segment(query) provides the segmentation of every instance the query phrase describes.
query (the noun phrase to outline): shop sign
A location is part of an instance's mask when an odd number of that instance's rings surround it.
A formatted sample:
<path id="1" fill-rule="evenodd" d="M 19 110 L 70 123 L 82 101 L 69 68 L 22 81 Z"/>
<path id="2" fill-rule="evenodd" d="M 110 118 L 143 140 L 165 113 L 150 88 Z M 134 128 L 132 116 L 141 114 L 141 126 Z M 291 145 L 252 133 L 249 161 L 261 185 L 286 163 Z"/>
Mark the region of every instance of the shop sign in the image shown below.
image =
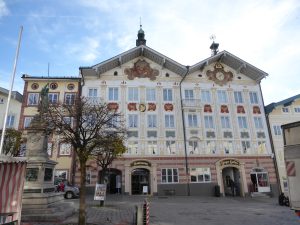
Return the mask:
<path id="1" fill-rule="evenodd" d="M 144 166 L 151 167 L 151 163 L 146 161 L 136 161 L 132 163 L 131 162 L 131 167 L 136 166 Z"/>
<path id="2" fill-rule="evenodd" d="M 95 191 L 94 200 L 97 200 L 104 201 L 106 196 L 106 184 L 96 184 Z"/>
<path id="3" fill-rule="evenodd" d="M 240 166 L 240 162 L 234 159 L 226 159 L 220 162 L 220 166 Z"/>

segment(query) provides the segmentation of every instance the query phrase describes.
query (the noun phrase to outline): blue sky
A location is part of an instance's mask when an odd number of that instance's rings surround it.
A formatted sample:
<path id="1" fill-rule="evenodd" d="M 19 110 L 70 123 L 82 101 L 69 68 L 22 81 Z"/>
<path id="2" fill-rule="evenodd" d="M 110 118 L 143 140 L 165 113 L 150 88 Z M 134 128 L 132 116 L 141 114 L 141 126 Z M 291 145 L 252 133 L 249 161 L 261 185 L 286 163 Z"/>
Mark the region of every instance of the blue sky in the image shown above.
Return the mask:
<path id="1" fill-rule="evenodd" d="M 112 57 L 134 47 L 141 16 L 148 46 L 184 65 L 192 65 L 210 56 L 210 47 L 211 42 L 209 38 L 212 34 L 216 34 L 216 42 L 220 43 L 220 51 L 226 50 L 268 73 L 268 77 L 262 81 L 262 88 L 266 105 L 300 93 L 300 0 L 294 0 L 250 0 L 205 1 L 201 0 L 153 0 L 149 1 L 137 0 L 74 0 L 70 1 L 56 0 L 0 0 L 0 87 L 8 88 L 12 71 L 20 25 L 24 27 L 14 89 L 23 93 L 23 81 L 20 77 L 23 73 L 35 76 L 47 76 L 47 67 L 50 62 L 50 76 L 78 76 L 78 66 L 90 66 Z"/>

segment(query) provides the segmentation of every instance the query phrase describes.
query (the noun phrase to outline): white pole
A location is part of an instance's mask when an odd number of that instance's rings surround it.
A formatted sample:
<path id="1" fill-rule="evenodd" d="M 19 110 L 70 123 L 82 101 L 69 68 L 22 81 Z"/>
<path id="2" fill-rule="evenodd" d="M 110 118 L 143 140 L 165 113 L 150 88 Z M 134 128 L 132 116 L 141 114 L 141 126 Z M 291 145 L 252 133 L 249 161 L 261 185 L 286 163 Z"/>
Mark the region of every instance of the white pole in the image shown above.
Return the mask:
<path id="1" fill-rule="evenodd" d="M 16 54 L 13 69 L 13 70 L 10 87 L 7 103 L 6 108 L 4 119 L 3 127 L 2 132 L 0 147 L 0 156 L 2 153 L 3 146 L 5 133 L 6 127 L 6 125 L 8 113 L 10 103 L 11 95 L 13 87 L 16 70 L 19 53 L 19 51 L 21 40 L 23 28 L 23 26 L 20 27 L 20 28 L 18 44 L 16 52 Z"/>

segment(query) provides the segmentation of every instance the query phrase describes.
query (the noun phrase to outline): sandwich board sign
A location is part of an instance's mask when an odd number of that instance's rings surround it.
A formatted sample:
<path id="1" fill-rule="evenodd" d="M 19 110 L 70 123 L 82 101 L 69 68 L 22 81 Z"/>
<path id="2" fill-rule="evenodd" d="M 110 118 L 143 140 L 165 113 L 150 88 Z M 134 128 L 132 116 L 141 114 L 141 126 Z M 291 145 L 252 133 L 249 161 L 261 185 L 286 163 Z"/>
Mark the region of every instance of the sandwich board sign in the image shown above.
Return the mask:
<path id="1" fill-rule="evenodd" d="M 95 191 L 94 200 L 97 200 L 104 201 L 106 196 L 106 184 L 96 184 Z"/>

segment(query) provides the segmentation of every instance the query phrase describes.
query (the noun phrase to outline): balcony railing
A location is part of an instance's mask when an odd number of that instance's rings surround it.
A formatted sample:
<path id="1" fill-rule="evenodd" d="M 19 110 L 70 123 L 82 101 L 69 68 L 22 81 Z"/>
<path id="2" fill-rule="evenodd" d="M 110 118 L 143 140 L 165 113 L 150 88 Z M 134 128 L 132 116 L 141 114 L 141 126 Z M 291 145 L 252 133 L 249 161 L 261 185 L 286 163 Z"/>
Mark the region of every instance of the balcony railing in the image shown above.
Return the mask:
<path id="1" fill-rule="evenodd" d="M 200 107 L 201 102 L 200 99 L 183 99 L 182 102 L 183 106 L 186 107 Z"/>

